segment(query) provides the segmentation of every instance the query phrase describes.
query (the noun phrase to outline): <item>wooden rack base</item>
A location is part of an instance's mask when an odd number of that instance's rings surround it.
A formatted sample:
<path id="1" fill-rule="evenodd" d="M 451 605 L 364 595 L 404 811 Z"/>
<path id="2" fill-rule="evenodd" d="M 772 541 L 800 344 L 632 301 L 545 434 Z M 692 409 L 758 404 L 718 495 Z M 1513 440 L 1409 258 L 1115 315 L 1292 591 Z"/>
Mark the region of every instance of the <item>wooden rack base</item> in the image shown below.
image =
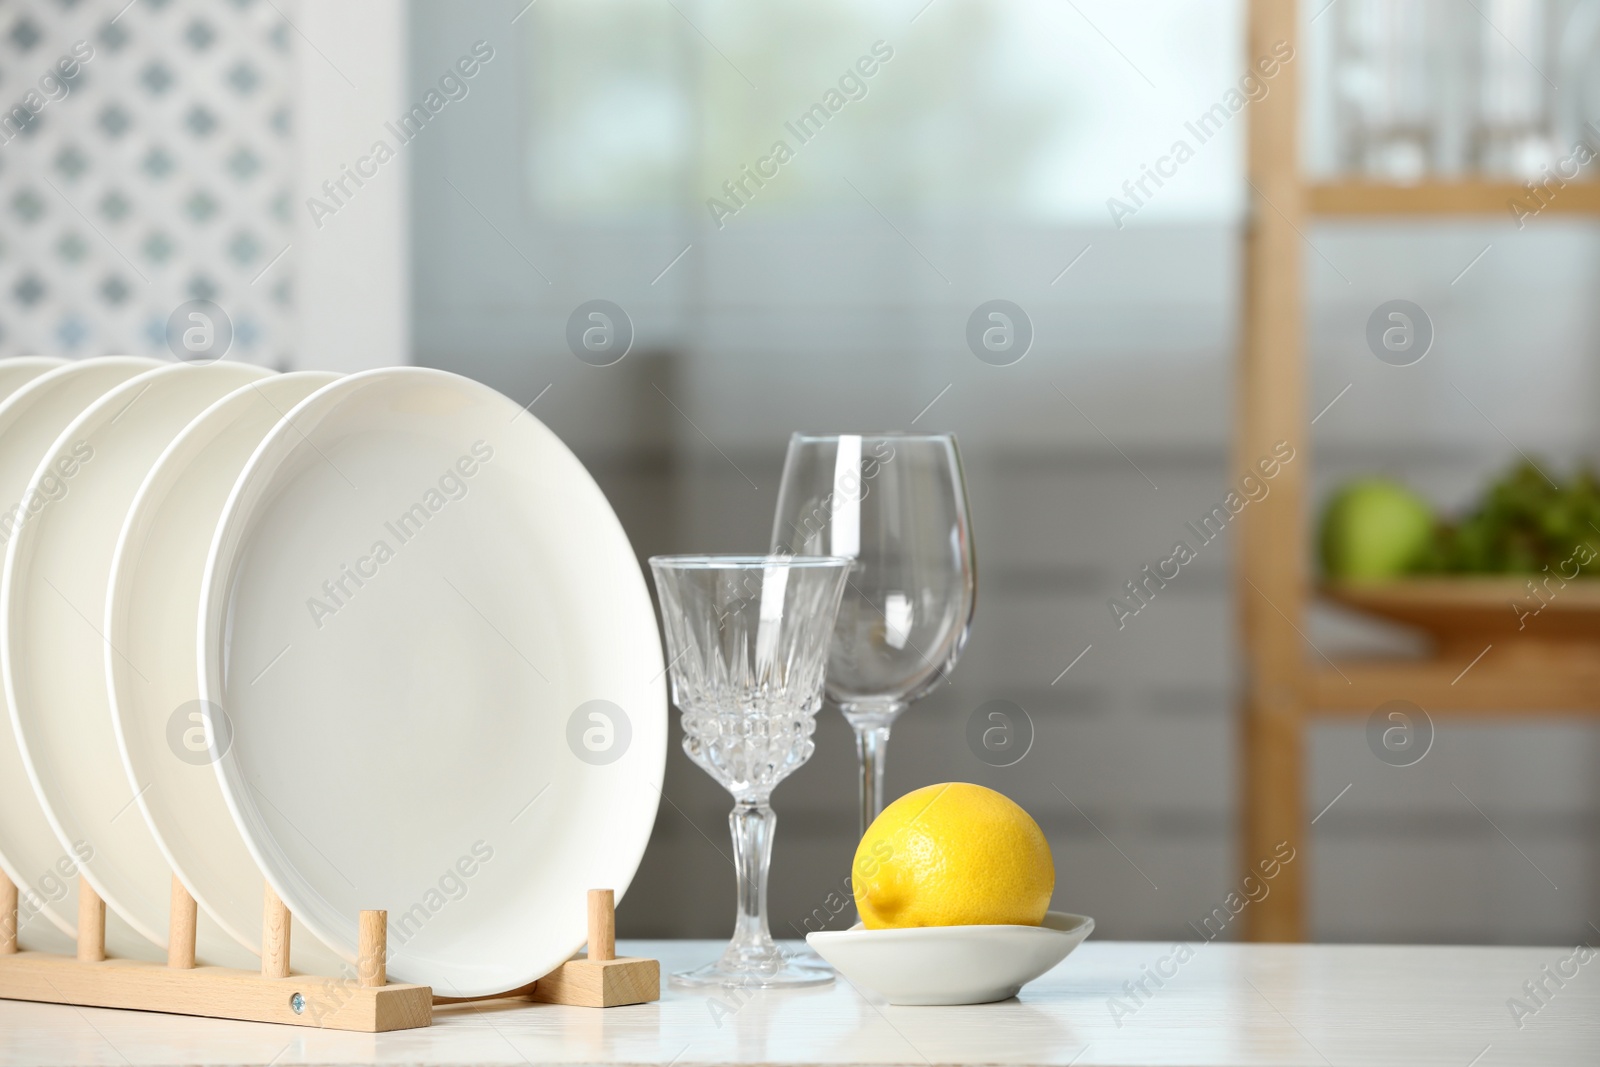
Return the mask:
<path id="1" fill-rule="evenodd" d="M 88 882 L 80 878 L 77 958 L 17 950 L 18 898 L 16 887 L 0 874 L 0 998 L 168 1013 L 374 1033 L 431 1026 L 435 998 L 428 986 L 387 983 L 387 921 L 385 911 L 361 912 L 356 980 L 291 974 L 288 967 L 291 932 L 290 914 L 269 886 L 265 893 L 261 973 L 195 965 L 195 902 L 174 877 L 168 964 L 104 958 L 105 906 Z M 647 1002 L 660 997 L 659 965 L 657 960 L 614 958 L 614 893 L 609 889 L 589 893 L 589 956 L 567 961 L 520 995 L 541 1003 L 604 1007 Z"/>
<path id="2" fill-rule="evenodd" d="M 272 979 L 253 972 L 212 967 L 175 970 L 160 964 L 114 959 L 91 963 L 41 953 L 23 952 L 0 961 L 0 998 L 171 1013 L 373 1033 L 429 1026 L 432 1020 L 432 994 L 428 986 L 394 984 L 378 988 L 347 988 L 338 981 L 305 976 Z"/>
<path id="3" fill-rule="evenodd" d="M 588 955 L 566 962 L 537 982 L 530 996 L 535 1002 L 592 1007 L 612 1007 L 657 1000 L 660 996 L 659 963 L 655 959 L 615 957 L 614 895 L 612 890 L 591 890 L 588 899 Z"/>

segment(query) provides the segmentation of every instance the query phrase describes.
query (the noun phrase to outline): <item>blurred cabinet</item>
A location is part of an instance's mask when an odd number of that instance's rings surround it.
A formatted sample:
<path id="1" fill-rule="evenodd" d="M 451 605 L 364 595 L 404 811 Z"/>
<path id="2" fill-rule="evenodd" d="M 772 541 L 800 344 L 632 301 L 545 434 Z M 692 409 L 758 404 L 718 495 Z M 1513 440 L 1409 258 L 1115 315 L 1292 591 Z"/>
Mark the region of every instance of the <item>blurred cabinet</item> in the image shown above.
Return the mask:
<path id="1" fill-rule="evenodd" d="M 1313 717 L 1366 717 L 1387 700 L 1413 701 L 1433 716 L 1589 716 L 1600 712 L 1600 644 L 1520 644 L 1514 653 L 1471 666 L 1467 639 L 1442 643 L 1434 656 L 1417 660 L 1327 661 L 1311 648 L 1305 634 L 1308 603 L 1315 594 L 1307 561 L 1311 541 L 1308 461 L 1286 464 L 1271 496 L 1241 513 L 1237 597 L 1244 671 L 1239 718 L 1242 788 L 1239 870 L 1252 873 L 1286 841 L 1304 850 L 1310 833 L 1306 801 L 1307 732 Z M 1271 94 L 1251 106 L 1246 173 L 1254 196 L 1246 231 L 1235 463 L 1246 471 L 1286 440 L 1303 456 L 1311 450 L 1305 359 L 1304 232 L 1321 220 L 1450 215 L 1504 217 L 1508 225 L 1521 225 L 1518 203 L 1530 214 L 1600 216 L 1600 185 L 1559 175 L 1529 184 L 1464 176 L 1395 186 L 1366 178 L 1312 183 L 1302 173 L 1299 138 L 1300 102 L 1296 65 L 1285 65 Z M 1307 862 L 1284 865 L 1269 896 L 1245 911 L 1247 936 L 1254 940 L 1291 941 L 1305 938 Z M 1280 42 L 1298 43 L 1300 11 L 1296 0 L 1249 0 L 1246 57 L 1270 55 Z M 1464 584 L 1455 593 L 1471 612 L 1476 593 Z"/>

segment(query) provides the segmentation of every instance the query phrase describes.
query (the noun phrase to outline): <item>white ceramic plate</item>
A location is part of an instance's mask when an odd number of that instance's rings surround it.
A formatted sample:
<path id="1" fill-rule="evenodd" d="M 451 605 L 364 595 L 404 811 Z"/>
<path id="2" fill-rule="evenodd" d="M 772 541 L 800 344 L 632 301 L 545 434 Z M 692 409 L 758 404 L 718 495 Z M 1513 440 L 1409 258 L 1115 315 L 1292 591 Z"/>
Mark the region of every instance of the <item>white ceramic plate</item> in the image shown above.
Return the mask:
<path id="1" fill-rule="evenodd" d="M 1049 971 L 1088 937 L 1095 926 L 1092 917 L 1050 911 L 1041 926 L 983 925 L 866 930 L 859 924 L 849 930 L 808 933 L 806 942 L 852 984 L 868 989 L 899 1005 L 954 1005 L 987 1003 L 1014 997 L 1024 985 Z"/>
<path id="2" fill-rule="evenodd" d="M 66 365 L 66 361 L 55 357 L 25 356 L 0 360 L 0 400 L 10 396 L 26 384 L 47 372 Z"/>
<path id="3" fill-rule="evenodd" d="M 172 873 L 138 810 L 123 767 L 112 722 L 103 666 L 103 622 L 108 581 L 117 538 L 134 496 L 156 458 L 195 416 L 224 394 L 272 372 L 243 364 L 221 362 L 203 366 L 173 363 L 129 379 L 94 402 L 61 433 L 34 474 L 30 493 L 64 461 L 79 462 L 66 492 L 39 510 L 11 541 L 5 562 L 0 640 L 9 708 L 30 780 L 62 848 L 89 847 L 79 870 L 113 911 L 153 944 L 166 947 Z M 206 961 L 250 965 L 231 938 L 217 938 L 204 920 L 200 938 L 210 951 L 201 954 Z"/>
<path id="4" fill-rule="evenodd" d="M 526 985 L 568 958 L 584 942 L 588 888 L 627 889 L 649 838 L 659 800 L 668 729 L 659 632 L 641 570 L 619 522 L 584 467 L 541 422 L 486 386 L 437 370 L 402 368 L 356 374 L 327 386 L 297 407 L 267 438 L 236 485 L 211 551 L 202 609 L 202 698 L 221 706 L 232 721 L 233 744 L 215 765 L 233 816 L 267 878 L 299 923 L 351 960 L 360 909 L 387 909 L 390 978 L 432 985 L 440 996 L 478 996 Z"/>
<path id="5" fill-rule="evenodd" d="M 74 478 L 62 475 L 33 496 L 26 495 L 32 475 L 62 430 L 87 407 L 114 386 L 161 364 L 145 359 L 114 357 L 88 360 L 54 369 L 26 384 L 0 405 L 0 547 L 9 542 L 18 524 L 11 510 L 49 507 L 51 497 L 71 490 Z M 0 728 L 0 867 L 19 888 L 21 899 L 20 939 L 23 946 L 42 951 L 72 952 L 60 935 L 74 935 L 76 923 L 77 858 L 61 848 L 28 779 L 16 739 L 8 719 Z M 108 946 L 145 951 L 149 946 L 117 919 L 108 920 Z M 0 602 L 0 617 L 7 612 Z"/>
<path id="6" fill-rule="evenodd" d="M 207 553 L 228 495 L 251 455 L 281 417 L 313 391 L 339 378 L 333 373 L 300 372 L 250 382 L 210 406 L 173 440 L 146 476 L 129 511 L 117 543 L 106 604 L 104 660 L 119 748 L 137 802 L 169 865 L 208 916 L 241 947 L 259 953 L 264 879 L 232 821 L 213 771 L 197 681 L 196 630 Z M 342 961 L 307 932 L 290 938 L 295 972 L 338 975 Z M 224 745 L 229 735 L 224 722 L 216 728 Z M 213 957 L 227 954 L 218 946 L 209 946 Z"/>

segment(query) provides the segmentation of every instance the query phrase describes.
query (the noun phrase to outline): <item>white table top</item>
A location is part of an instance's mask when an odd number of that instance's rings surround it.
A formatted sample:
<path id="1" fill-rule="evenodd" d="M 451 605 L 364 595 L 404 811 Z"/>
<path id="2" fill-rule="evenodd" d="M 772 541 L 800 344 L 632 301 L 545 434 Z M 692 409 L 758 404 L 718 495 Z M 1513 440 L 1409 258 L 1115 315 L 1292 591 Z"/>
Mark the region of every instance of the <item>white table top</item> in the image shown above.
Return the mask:
<path id="1" fill-rule="evenodd" d="M 651 1065 L 742 1064 L 890 1064 L 920 1067 L 949 1064 L 1240 1065 L 1503 1067 L 1510 1064 L 1600 1065 L 1600 958 L 1565 965 L 1576 977 L 1560 978 L 1559 965 L 1574 954 L 1571 948 L 1195 945 L 1188 960 L 1140 1005 L 1122 989 L 1145 971 L 1172 974 L 1171 944 L 1090 941 L 1015 1000 L 993 1005 L 951 1008 L 890 1007 L 840 981 L 818 990 L 709 998 L 668 988 L 658 1004 L 600 1010 L 503 1001 L 438 1008 L 431 1029 L 380 1035 L 363 1035 L 153 1014 L 0 1001 L 0 1067 L 322 1064 L 510 1065 L 560 1063 Z M 720 945 L 685 941 L 622 943 L 620 954 L 657 956 L 665 972 L 708 961 Z M 1532 1000 L 1523 985 L 1543 980 L 1547 992 Z M 1519 998 L 1531 1012 L 1514 1019 L 1509 999 Z"/>

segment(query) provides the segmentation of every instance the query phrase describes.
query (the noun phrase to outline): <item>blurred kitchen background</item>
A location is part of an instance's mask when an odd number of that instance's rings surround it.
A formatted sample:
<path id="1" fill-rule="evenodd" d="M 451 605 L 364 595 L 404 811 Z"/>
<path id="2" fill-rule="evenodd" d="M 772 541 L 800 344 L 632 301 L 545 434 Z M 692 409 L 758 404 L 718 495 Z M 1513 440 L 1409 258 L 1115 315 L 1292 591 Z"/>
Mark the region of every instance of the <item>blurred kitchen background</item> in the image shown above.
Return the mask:
<path id="1" fill-rule="evenodd" d="M 578 452 L 606 490 L 640 552 L 765 550 L 786 440 L 791 430 L 955 430 L 965 453 L 979 553 L 978 621 L 952 680 L 894 726 L 888 793 L 959 778 L 1005 790 L 1040 819 L 1057 858 L 1057 907 L 1094 915 L 1107 938 L 1183 939 L 1237 885 L 1240 675 L 1230 531 L 1120 631 L 1107 603 L 1237 482 L 1233 442 L 1248 104 L 1136 200 L 1126 191 L 1249 73 L 1240 1 L 775 0 L 757 7 L 718 0 L 132 0 L 0 0 L 0 354 L 162 352 L 165 317 L 182 299 L 212 298 L 235 320 L 237 357 L 281 367 L 348 369 L 412 362 L 469 374 L 524 402 Z M 1314 506 L 1342 479 L 1370 471 L 1404 478 L 1446 509 L 1462 507 L 1521 451 L 1563 467 L 1597 452 L 1599 232 L 1580 218 L 1515 220 L 1502 218 L 1322 223 L 1306 231 Z M 1422 762 L 1399 769 L 1374 757 L 1360 716 L 1314 725 L 1309 754 L 1309 933 L 1315 940 L 1576 943 L 1600 920 L 1600 732 L 1584 719 L 1442 720 Z M 1298 53 L 1306 167 L 1397 182 L 1473 172 L 1540 181 L 1600 117 L 1600 2 L 1590 0 L 1305 0 Z M 723 791 L 674 747 L 654 842 L 618 917 L 622 936 L 726 936 L 733 908 Z M 816 756 L 780 790 L 772 891 L 774 933 L 793 936 L 845 879 L 857 826 L 851 733 L 831 707 L 819 719 Z M 1373 358 L 1364 334 L 1374 307 L 1400 297 L 1426 308 L 1438 335 L 1429 358 L 1401 373 Z M 1029 755 L 1011 768 L 988 767 L 965 744 L 968 716 L 994 698 L 1026 708 L 1037 735 Z M 1010 367 L 980 363 L 964 340 L 972 309 L 996 297 L 1017 303 L 1033 323 L 1032 351 Z M 568 316 L 593 298 L 620 305 L 636 336 L 622 362 L 597 368 L 568 350 Z M 1318 608 L 1307 636 L 1321 652 L 1404 649 L 1407 635 Z M 786 129 L 880 41 L 893 56 L 803 145 Z M 796 152 L 740 205 L 724 192 L 781 137 Z M 39 82 L 81 40 L 93 53 L 57 94 Z M 419 132 L 391 130 L 418 103 L 429 115 Z M 394 157 L 363 164 L 382 139 Z M 739 210 L 715 220 L 708 198 Z M 44 105 L 13 109 L 34 88 Z"/>

